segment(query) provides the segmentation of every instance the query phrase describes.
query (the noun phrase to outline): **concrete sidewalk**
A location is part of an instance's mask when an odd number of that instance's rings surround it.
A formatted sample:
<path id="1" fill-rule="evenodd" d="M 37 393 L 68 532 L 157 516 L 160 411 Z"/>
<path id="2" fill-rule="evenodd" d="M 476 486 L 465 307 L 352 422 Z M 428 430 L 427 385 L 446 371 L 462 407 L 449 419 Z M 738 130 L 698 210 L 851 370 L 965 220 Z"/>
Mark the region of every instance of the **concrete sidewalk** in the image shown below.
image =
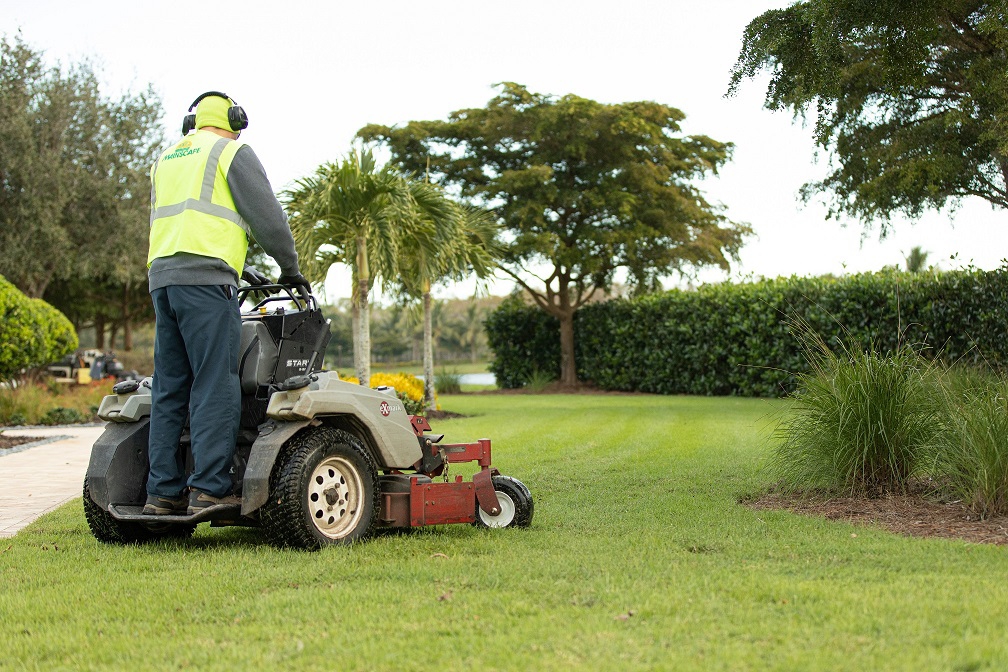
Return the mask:
<path id="1" fill-rule="evenodd" d="M 12 536 L 40 516 L 75 498 L 80 499 L 92 445 L 104 430 L 104 426 L 83 425 L 58 427 L 36 427 L 2 430 L 6 436 L 29 436 L 49 439 L 49 442 L 28 447 L 18 446 L 10 450 L 0 450 L 0 538 Z"/>

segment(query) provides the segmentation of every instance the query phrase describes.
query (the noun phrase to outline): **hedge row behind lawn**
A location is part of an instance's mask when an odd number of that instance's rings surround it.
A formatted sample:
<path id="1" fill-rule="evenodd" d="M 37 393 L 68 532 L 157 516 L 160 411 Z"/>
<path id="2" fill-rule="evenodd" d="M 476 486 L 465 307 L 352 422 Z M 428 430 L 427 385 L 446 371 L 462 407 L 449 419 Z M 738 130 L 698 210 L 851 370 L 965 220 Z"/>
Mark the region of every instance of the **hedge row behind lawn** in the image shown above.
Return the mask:
<path id="1" fill-rule="evenodd" d="M 707 285 L 696 291 L 672 291 L 636 299 L 617 299 L 583 307 L 575 316 L 575 345 L 579 379 L 604 389 L 669 394 L 780 396 L 794 391 L 796 374 L 807 370 L 800 343 L 790 331 L 794 320 L 804 321 L 833 347 L 842 339 L 889 352 L 901 343 L 922 349 L 926 356 L 1005 369 L 1008 357 L 1008 268 L 993 271 L 963 271 L 913 274 L 891 271 L 840 277 L 784 278 L 741 284 Z M 522 387 L 537 370 L 559 377 L 559 327 L 556 319 L 514 297 L 504 302 L 486 321 L 488 339 L 495 356 L 491 366 L 501 388 Z"/>
<path id="2" fill-rule="evenodd" d="M 55 361 L 72 352 L 78 347 L 78 337 L 70 321 L 59 311 L 41 299 L 28 298 L 2 276 L 0 276 L 0 381 L 12 380 L 22 375 L 22 371 L 40 367 Z"/>

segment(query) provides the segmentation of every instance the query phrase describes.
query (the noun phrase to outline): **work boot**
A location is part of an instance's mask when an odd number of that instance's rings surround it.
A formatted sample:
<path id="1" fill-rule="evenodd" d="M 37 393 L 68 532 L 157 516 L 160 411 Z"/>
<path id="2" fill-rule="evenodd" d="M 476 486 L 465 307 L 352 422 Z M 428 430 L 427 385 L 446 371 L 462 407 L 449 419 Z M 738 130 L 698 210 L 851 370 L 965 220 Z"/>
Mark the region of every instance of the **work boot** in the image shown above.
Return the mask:
<path id="1" fill-rule="evenodd" d="M 184 494 L 176 498 L 148 494 L 147 499 L 142 512 L 145 515 L 182 515 L 186 514 L 188 501 Z"/>
<path id="2" fill-rule="evenodd" d="M 241 498 L 236 495 L 227 495 L 218 498 L 204 492 L 196 490 L 190 492 L 187 511 L 190 516 L 213 506 L 222 505 L 241 505 Z"/>

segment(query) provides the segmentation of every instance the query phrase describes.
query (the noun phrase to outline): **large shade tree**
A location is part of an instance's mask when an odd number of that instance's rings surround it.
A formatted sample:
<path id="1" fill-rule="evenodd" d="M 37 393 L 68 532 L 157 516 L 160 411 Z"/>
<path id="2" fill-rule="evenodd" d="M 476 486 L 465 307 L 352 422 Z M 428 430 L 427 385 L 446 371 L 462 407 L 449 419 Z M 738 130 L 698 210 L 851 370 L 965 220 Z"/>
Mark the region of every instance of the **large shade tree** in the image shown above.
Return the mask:
<path id="1" fill-rule="evenodd" d="M 100 94 L 97 75 L 86 61 L 63 68 L 46 64 L 42 55 L 17 37 L 0 41 L 0 271 L 29 296 L 41 296 L 54 279 L 135 275 L 118 273 L 117 264 L 125 253 L 145 260 L 145 250 L 134 251 L 138 230 L 145 239 L 150 194 L 146 173 L 162 141 L 160 100 L 150 89 L 113 100 Z"/>
<path id="2" fill-rule="evenodd" d="M 899 211 L 915 218 L 926 209 L 939 208 L 974 195 L 1000 208 L 1008 207 L 1008 3 L 973 0 L 874 0 L 809 0 L 760 14 L 745 29 L 742 50 L 733 69 L 729 94 L 733 94 L 743 82 L 767 71 L 771 77 L 764 102 L 767 108 L 815 118 L 815 140 L 833 158 L 826 178 L 806 184 L 802 191 L 806 199 L 820 193 L 827 197 L 831 215 L 846 214 L 860 219 L 869 227 L 879 222 L 882 236 L 888 232 L 890 216 Z"/>
<path id="3" fill-rule="evenodd" d="M 157 157 L 163 137 L 159 129 L 161 106 L 149 91 L 138 95 L 128 95 L 103 103 L 95 134 L 103 138 L 100 151 L 95 151 L 90 158 L 92 168 L 81 181 L 81 194 L 74 198 L 68 223 L 76 219 L 70 230 L 87 232 L 86 239 L 75 246 L 77 256 L 70 276 L 58 275 L 48 284 L 44 297 L 73 319 L 76 326 L 95 326 L 97 348 L 105 348 L 104 333 L 107 324 L 110 332 L 109 347 L 114 347 L 116 333 L 121 329 L 124 350 L 132 350 L 133 326 L 153 320 L 154 315 L 149 293 L 146 261 L 149 233 L 150 197 L 149 169 Z"/>
<path id="4" fill-rule="evenodd" d="M 150 192 L 147 171 L 162 141 L 160 100 L 150 89 L 110 99 L 100 93 L 97 74 L 86 60 L 66 67 L 47 64 L 43 55 L 18 37 L 0 40 L 0 271 L 29 296 L 41 296 L 71 315 L 77 327 L 107 320 L 122 326 L 128 337 L 132 322 L 149 318 L 145 268 Z"/>
<path id="5" fill-rule="evenodd" d="M 675 108 L 653 102 L 605 104 L 572 95 L 557 97 L 532 92 L 516 83 L 505 83 L 485 108 L 458 110 L 442 121 L 413 121 L 401 127 L 369 125 L 359 131 L 359 137 L 385 145 L 400 168 L 417 173 L 428 171 L 432 179 L 470 203 L 493 210 L 504 228 L 501 266 L 544 310 L 560 319 L 561 382 L 576 384 L 573 322 L 574 312 L 600 290 L 610 286 L 617 268 L 627 269 L 630 280 L 641 292 L 659 287 L 661 276 L 710 264 L 727 268 L 729 258 L 738 252 L 749 227 L 729 221 L 719 207 L 708 202 L 692 182 L 715 172 L 730 156 L 732 145 L 703 136 L 682 136 L 679 128 L 685 115 Z"/>

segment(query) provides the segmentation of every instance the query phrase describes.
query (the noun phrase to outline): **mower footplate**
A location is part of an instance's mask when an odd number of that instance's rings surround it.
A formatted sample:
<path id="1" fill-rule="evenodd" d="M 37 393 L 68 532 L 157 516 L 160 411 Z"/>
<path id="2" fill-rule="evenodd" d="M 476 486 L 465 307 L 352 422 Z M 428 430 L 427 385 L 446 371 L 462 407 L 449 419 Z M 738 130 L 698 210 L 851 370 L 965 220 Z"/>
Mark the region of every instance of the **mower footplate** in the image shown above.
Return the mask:
<path id="1" fill-rule="evenodd" d="M 110 504 L 108 508 L 110 514 L 118 520 L 133 522 L 174 524 L 183 523 L 191 524 L 208 521 L 223 520 L 237 520 L 241 518 L 241 504 L 220 504 L 208 507 L 190 515 L 161 515 L 143 514 L 143 505 L 122 505 Z"/>

